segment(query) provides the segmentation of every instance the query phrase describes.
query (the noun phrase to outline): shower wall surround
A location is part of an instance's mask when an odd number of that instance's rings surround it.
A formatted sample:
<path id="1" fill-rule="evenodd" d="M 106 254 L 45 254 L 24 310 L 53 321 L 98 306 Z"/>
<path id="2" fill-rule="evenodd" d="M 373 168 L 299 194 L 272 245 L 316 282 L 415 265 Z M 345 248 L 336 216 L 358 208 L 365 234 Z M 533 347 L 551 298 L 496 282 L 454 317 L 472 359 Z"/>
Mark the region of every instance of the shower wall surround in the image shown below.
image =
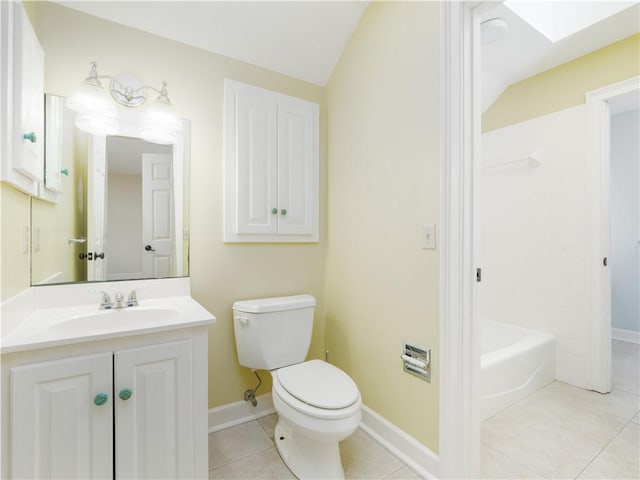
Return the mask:
<path id="1" fill-rule="evenodd" d="M 481 187 L 481 249 L 482 281 L 478 286 L 479 317 L 549 332 L 557 337 L 556 374 L 559 380 L 585 388 L 588 379 L 587 292 L 587 190 L 585 106 L 580 105 L 486 133 L 482 137 L 483 165 Z M 495 163 L 522 158 L 539 149 L 541 166 L 533 167 L 526 161 L 489 167 Z"/>

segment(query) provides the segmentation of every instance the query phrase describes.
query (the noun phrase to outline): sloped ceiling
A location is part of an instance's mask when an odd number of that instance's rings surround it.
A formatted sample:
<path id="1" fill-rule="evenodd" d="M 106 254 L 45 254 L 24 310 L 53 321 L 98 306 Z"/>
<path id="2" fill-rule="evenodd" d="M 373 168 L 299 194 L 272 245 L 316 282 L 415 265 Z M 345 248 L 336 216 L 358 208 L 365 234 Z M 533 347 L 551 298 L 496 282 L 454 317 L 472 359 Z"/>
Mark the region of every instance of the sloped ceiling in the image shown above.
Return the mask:
<path id="1" fill-rule="evenodd" d="M 276 71 L 322 86 L 326 84 L 343 50 L 369 2 L 360 1 L 106 1 L 58 1 L 63 5 L 122 24 Z M 482 16 L 482 20 L 497 17 L 504 18 L 510 27 L 502 41 L 482 47 L 482 103 L 484 111 L 511 84 L 576 58 L 640 31 L 640 3 L 557 43 L 552 43 L 502 4 L 497 1 L 494 7 L 487 10 Z M 579 2 L 594 4 L 593 0 L 575 0 Z"/>
<path id="2" fill-rule="evenodd" d="M 186 1 L 99 1 L 64 1 L 56 2 L 68 7 L 121 24 L 256 65 L 322 86 L 326 84 L 348 40 L 369 2 L 355 1 Z"/>

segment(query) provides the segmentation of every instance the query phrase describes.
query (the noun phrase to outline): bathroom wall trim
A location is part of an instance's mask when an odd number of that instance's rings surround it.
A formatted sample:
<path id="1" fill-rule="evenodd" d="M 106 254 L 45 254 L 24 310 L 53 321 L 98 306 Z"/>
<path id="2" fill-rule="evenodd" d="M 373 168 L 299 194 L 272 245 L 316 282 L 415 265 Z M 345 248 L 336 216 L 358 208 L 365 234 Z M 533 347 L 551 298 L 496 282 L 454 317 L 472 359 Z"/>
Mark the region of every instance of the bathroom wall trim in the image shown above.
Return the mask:
<path id="1" fill-rule="evenodd" d="M 616 340 L 628 342 L 638 344 L 640 344 L 640 332 L 623 329 L 613 328 L 612 331 L 612 338 Z"/>
<path id="2" fill-rule="evenodd" d="M 403 461 L 418 474 L 424 478 L 438 478 L 440 462 L 438 455 L 423 445 L 414 438 L 402 430 L 368 407 L 363 404 L 362 413 L 361 428 L 396 456 Z"/>
<path id="3" fill-rule="evenodd" d="M 238 401 L 210 409 L 208 413 L 208 429 L 209 433 L 215 432 L 251 421 L 255 420 L 275 412 L 271 394 L 267 393 L 256 397 L 257 405 L 255 408 L 247 402 L 243 400 Z"/>

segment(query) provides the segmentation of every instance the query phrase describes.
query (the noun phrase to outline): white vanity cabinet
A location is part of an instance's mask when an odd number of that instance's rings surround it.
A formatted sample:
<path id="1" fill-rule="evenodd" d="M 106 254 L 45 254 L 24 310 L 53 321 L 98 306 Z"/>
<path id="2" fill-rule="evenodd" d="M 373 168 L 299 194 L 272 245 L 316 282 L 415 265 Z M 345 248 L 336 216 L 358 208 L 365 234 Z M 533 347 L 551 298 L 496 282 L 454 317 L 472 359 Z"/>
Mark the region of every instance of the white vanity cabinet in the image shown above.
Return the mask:
<path id="1" fill-rule="evenodd" d="M 41 46 L 21 3 L 12 1 L 2 1 L 0 5 L 0 111 L 0 144 L 2 160 L 0 171 L 0 179 L 29 194 L 37 196 L 44 173 L 44 54 Z"/>
<path id="2" fill-rule="evenodd" d="M 10 382 L 8 400 L 10 424 L 8 435 L 9 453 L 8 470 L 2 473 L 9 478 L 115 478 L 119 479 L 204 478 L 208 473 L 206 363 L 207 326 L 137 336 L 3 355 L 3 369 Z"/>
<path id="3" fill-rule="evenodd" d="M 230 242 L 318 242 L 319 174 L 318 158 L 319 116 L 318 104 L 227 79 L 224 88 L 224 156 L 225 172 L 224 241 Z"/>

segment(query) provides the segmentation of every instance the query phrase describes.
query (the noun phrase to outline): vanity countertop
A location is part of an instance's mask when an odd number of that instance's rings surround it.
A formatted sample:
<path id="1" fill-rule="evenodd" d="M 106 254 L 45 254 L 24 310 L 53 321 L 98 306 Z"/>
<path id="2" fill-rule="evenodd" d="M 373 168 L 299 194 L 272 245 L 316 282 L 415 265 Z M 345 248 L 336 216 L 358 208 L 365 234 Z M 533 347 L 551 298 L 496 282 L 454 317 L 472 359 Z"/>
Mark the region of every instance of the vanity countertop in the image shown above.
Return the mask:
<path id="1" fill-rule="evenodd" d="M 189 296 L 167 297 L 141 301 L 139 306 L 118 309 L 100 310 L 95 305 L 85 306 L 41 309 L 35 310 L 10 332 L 1 339 L 0 350 L 2 354 L 34 349 L 54 347 L 68 344 L 150 333 L 209 324 L 215 322 L 215 318 L 197 302 Z"/>
<path id="2" fill-rule="evenodd" d="M 120 282 L 48 286 L 44 287 L 33 287 L 1 305 L 2 316 L 0 342 L 0 353 L 3 354 L 129 336 L 146 334 L 210 324 L 215 322 L 215 317 L 190 296 L 190 286 L 188 278 Z M 114 298 L 116 292 L 128 293 L 133 289 L 142 290 L 138 296 L 139 306 L 100 310 L 100 297 L 95 291 L 106 291 Z"/>

